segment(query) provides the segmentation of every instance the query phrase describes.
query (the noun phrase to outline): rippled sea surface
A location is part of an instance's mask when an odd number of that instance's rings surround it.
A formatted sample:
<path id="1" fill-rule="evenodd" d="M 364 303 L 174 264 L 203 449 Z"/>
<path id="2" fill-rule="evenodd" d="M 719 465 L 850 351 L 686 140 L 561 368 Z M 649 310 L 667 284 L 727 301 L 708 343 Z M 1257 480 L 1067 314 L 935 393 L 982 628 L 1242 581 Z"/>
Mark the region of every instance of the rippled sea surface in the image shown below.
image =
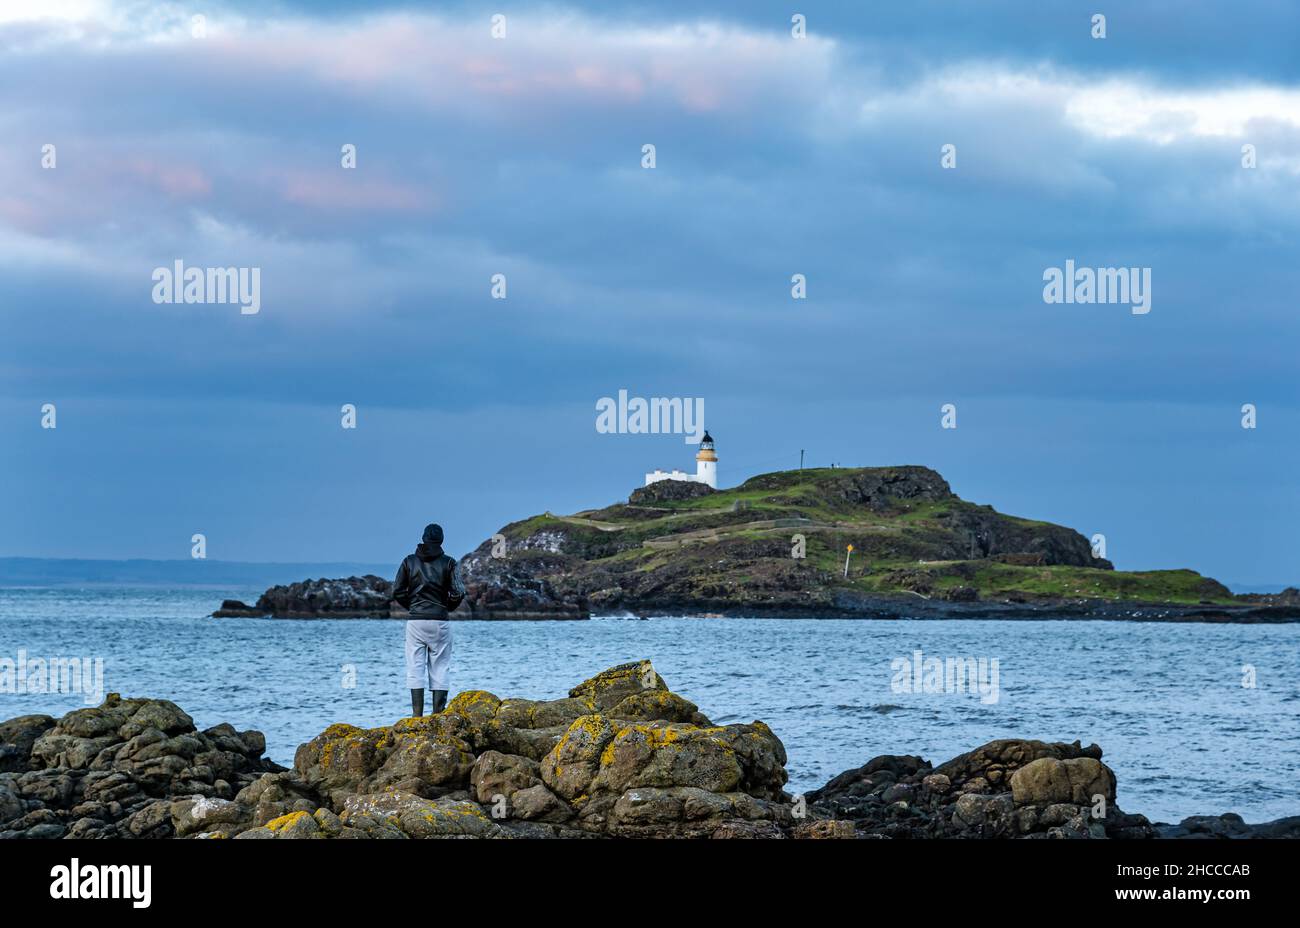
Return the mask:
<path id="1" fill-rule="evenodd" d="M 879 754 L 918 754 L 936 764 L 998 737 L 1098 742 L 1119 780 L 1118 805 L 1156 820 L 1176 821 L 1187 815 L 1236 811 L 1252 822 L 1300 814 L 1300 625 L 1248 626 L 1100 622 L 904 621 L 601 618 L 586 622 L 455 622 L 452 691 L 482 688 L 501 696 L 556 698 L 601 668 L 648 657 L 673 690 L 696 702 L 716 723 L 767 721 L 787 747 L 792 792 L 807 790 Z M 102 657 L 105 691 L 172 699 L 192 715 L 200 729 L 224 721 L 265 732 L 271 758 L 291 765 L 295 747 L 335 721 L 384 726 L 410 710 L 402 663 L 403 622 L 377 620 L 207 619 L 223 597 L 255 599 L 260 590 L 59 590 L 0 590 L 0 657 Z M 998 660 L 997 701 L 972 693 L 900 692 L 892 662 L 920 651 L 926 657 Z M 56 716 L 87 703 L 78 695 L 0 692 L 0 719 L 40 712 Z M 1246 664 L 1253 668 L 1255 687 L 1243 686 Z M 355 687 L 344 687 L 348 666 L 355 668 Z"/>

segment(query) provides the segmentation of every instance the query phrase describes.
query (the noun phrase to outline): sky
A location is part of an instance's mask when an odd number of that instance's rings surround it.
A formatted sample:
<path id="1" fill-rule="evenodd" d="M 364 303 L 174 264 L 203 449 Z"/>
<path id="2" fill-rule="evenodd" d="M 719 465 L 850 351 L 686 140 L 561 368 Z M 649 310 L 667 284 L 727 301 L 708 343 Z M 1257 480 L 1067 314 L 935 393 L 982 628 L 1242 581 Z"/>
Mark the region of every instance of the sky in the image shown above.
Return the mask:
<path id="1" fill-rule="evenodd" d="M 936 468 L 965 499 L 1106 536 L 1107 555 L 1121 570 L 1187 566 L 1235 585 L 1300 583 L 1293 528 L 1299 521 L 1296 292 L 1300 289 L 1300 7 L 1286 2 L 1061 2 L 629 3 L 140 2 L 9 0 L 0 18 L 0 556 L 187 558 L 199 532 L 212 559 L 397 562 L 431 519 L 444 524 L 451 553 L 469 551 L 507 521 L 623 500 L 653 467 L 692 469 L 695 447 L 681 435 L 600 433 L 595 404 L 619 393 L 700 399 L 718 451 L 720 485 L 791 466 L 918 464 Z M 1044 302 L 1044 271 L 1075 266 L 1150 268 L 1150 312 L 1120 304 Z M 154 302 L 155 269 L 184 266 L 258 268 L 261 306 Z M 791 297 L 794 274 L 805 275 L 806 299 Z M 506 299 L 493 299 L 493 275 L 505 275 Z M 956 407 L 956 429 L 941 427 L 944 405 Z M 356 428 L 342 428 L 343 405 L 356 407 Z M 1243 405 L 1256 407 L 1256 428 L 1242 428 Z"/>

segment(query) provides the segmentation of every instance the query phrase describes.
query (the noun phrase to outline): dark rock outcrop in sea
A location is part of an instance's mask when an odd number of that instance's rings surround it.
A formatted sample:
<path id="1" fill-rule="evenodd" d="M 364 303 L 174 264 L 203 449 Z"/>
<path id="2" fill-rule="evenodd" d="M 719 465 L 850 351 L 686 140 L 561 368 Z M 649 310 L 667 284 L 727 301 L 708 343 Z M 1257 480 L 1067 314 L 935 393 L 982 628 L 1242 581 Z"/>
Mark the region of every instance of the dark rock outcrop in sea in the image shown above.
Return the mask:
<path id="1" fill-rule="evenodd" d="M 493 557 L 493 546 L 490 540 L 460 560 L 460 568 L 466 589 L 466 599 L 455 615 L 466 618 L 488 620 L 582 620 L 590 618 L 589 603 L 582 593 L 560 594 L 541 571 L 548 554 L 544 547 L 535 548 L 528 556 L 516 558 Z"/>
<path id="2" fill-rule="evenodd" d="M 503 699 L 484 691 L 462 692 L 440 714 L 367 730 L 339 722 L 298 748 L 292 770 L 263 759 L 264 737 L 223 724 L 198 733 L 190 717 L 169 701 L 109 697 L 98 708 L 77 710 L 61 718 L 26 716 L 0 723 L 0 838 L 117 837 L 164 838 L 705 838 L 1009 838 L 1296 837 L 1300 818 L 1251 827 L 1232 815 L 1186 819 L 1180 826 L 1154 825 L 1115 806 L 1116 776 L 1101 760 L 1101 748 L 1020 740 L 996 741 L 935 768 L 916 756 L 884 756 L 837 777 L 824 787 L 800 798 L 788 794 L 783 742 L 763 723 L 714 725 L 692 702 L 670 691 L 647 660 L 615 666 L 575 686 L 564 699 Z"/>
<path id="3" fill-rule="evenodd" d="M 462 576 L 466 578 L 466 600 L 452 615 L 457 619 L 498 620 L 588 619 L 589 615 L 585 598 L 578 596 L 560 597 L 547 580 L 522 569 L 519 562 L 495 558 L 487 551 L 470 554 L 462 564 Z M 353 618 L 405 618 L 407 613 L 391 599 L 392 582 L 373 575 L 360 577 L 310 580 L 269 588 L 252 606 L 237 600 L 225 600 L 213 614 L 216 618 L 263 617 L 294 619 Z"/>
<path id="4" fill-rule="evenodd" d="M 390 613 L 391 582 L 375 575 L 366 575 L 361 577 L 310 580 L 272 587 L 262 594 L 253 606 L 234 600 L 223 601 L 221 608 L 214 613 L 215 617 L 336 618 L 388 618 Z"/>
<path id="5" fill-rule="evenodd" d="M 1103 761 L 1100 746 L 1008 739 L 992 742 L 935 767 L 918 756 L 883 755 L 833 778 L 827 785 L 804 796 L 811 818 L 851 822 L 856 836 L 880 838 L 1103 838 L 1126 839 L 1173 838 L 1300 838 L 1300 816 L 1252 826 L 1234 814 L 1190 817 L 1178 825 L 1150 822 L 1143 815 L 1123 813 L 1116 803 L 1117 777 Z"/>

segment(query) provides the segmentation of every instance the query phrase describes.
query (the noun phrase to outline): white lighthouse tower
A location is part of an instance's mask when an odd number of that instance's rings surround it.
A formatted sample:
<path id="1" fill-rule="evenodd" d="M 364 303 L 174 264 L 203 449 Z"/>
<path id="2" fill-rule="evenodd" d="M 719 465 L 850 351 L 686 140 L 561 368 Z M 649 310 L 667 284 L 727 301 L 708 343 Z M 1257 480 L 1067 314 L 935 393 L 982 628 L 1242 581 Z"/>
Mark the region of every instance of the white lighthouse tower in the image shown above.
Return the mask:
<path id="1" fill-rule="evenodd" d="M 697 465 L 696 482 L 705 483 L 713 489 L 717 489 L 717 456 L 714 449 L 714 441 L 706 430 L 701 442 L 699 451 L 696 456 Z"/>
<path id="2" fill-rule="evenodd" d="M 677 469 L 666 471 L 659 469 L 645 475 L 645 485 L 667 480 L 702 483 L 714 489 L 717 489 L 717 457 L 714 447 L 714 442 L 707 430 L 701 439 L 699 451 L 696 456 L 697 468 L 693 475 Z"/>

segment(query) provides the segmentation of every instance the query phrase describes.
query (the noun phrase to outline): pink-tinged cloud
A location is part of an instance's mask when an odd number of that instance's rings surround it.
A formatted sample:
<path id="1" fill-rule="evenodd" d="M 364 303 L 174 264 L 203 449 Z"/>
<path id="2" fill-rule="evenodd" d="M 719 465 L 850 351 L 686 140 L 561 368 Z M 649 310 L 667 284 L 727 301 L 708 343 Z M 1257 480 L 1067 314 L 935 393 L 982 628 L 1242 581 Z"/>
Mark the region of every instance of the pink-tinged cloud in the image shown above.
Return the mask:
<path id="1" fill-rule="evenodd" d="M 201 169 L 193 165 L 160 162 L 137 158 L 131 160 L 126 166 L 127 174 L 177 199 L 195 200 L 205 198 L 212 193 L 212 183 L 210 177 Z"/>
<path id="2" fill-rule="evenodd" d="M 779 29 L 769 33 L 713 23 L 629 28 L 583 17 L 531 20 L 523 14 L 511 18 L 507 39 L 492 39 L 485 19 L 458 17 L 451 19 L 402 12 L 340 24 L 287 20 L 276 21 L 239 34 L 210 39 L 198 54 L 202 68 L 250 78 L 261 75 L 282 80 L 293 75 L 364 98 L 434 109 L 483 105 L 556 106 L 619 105 L 648 99 L 701 113 L 769 106 L 773 98 L 815 98 L 833 66 L 835 43 L 825 39 L 795 40 Z"/>
<path id="3" fill-rule="evenodd" d="M 417 187 L 364 177 L 356 171 L 340 169 L 332 172 L 304 172 L 287 177 L 278 182 L 281 196 L 286 202 L 315 209 L 345 211 L 378 211 L 415 213 L 428 211 L 436 207 L 436 198 L 428 191 Z"/>
<path id="4" fill-rule="evenodd" d="M 10 195 L 0 195 L 0 226 L 10 227 L 32 234 L 40 234 L 48 229 L 48 213 L 30 200 Z"/>

